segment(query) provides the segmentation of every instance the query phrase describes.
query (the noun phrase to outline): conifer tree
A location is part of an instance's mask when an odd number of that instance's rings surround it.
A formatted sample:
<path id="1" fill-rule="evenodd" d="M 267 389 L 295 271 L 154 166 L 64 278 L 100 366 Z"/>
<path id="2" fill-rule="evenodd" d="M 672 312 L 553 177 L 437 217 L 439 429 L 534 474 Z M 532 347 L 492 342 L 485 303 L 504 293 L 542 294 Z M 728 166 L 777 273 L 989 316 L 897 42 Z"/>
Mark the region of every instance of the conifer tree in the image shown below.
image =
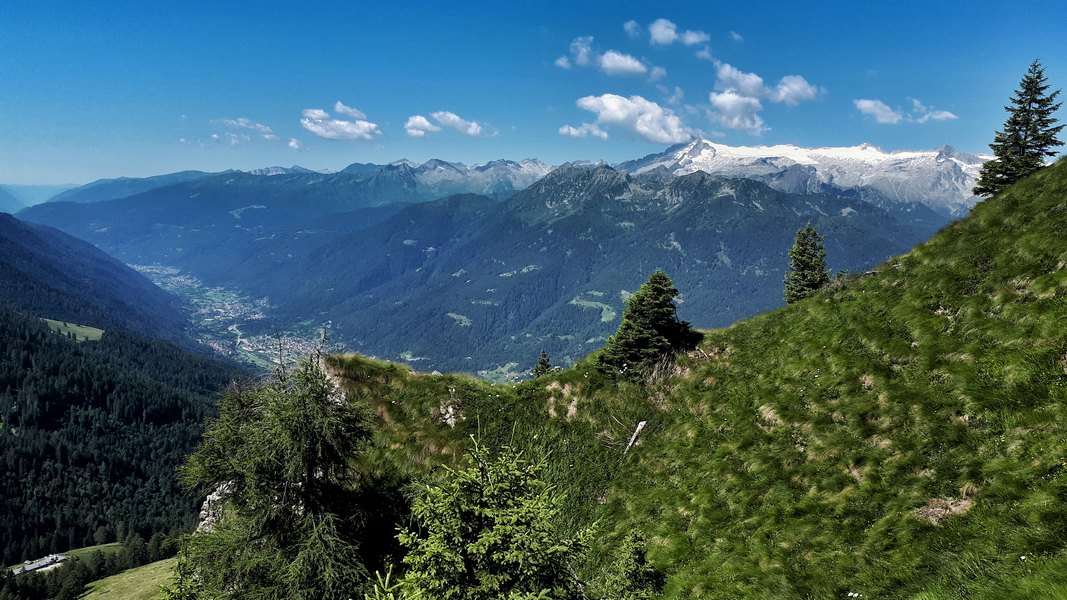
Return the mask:
<path id="1" fill-rule="evenodd" d="M 418 486 L 412 504 L 412 513 L 419 529 L 403 529 L 398 537 L 409 552 L 402 561 L 408 568 L 399 587 L 407 598 L 419 596 L 439 600 L 567 600 L 580 597 L 580 583 L 573 573 L 573 564 L 587 546 L 591 531 L 586 529 L 571 537 L 560 532 L 562 497 L 540 477 L 545 462 L 531 462 L 513 448 L 505 447 L 495 457 L 484 447 L 474 444 L 466 468 L 448 470 L 450 477 L 445 483 Z"/>
<path id="2" fill-rule="evenodd" d="M 688 323 L 678 318 L 674 298 L 679 294 L 672 281 L 662 270 L 657 270 L 629 300 L 618 330 L 608 341 L 597 357 L 597 369 L 612 377 L 620 376 L 635 382 L 640 381 L 665 358 L 677 352 L 692 349 L 701 337 Z"/>
<path id="3" fill-rule="evenodd" d="M 369 578 L 358 551 L 360 509 L 351 502 L 351 490 L 356 486 L 352 459 L 370 436 L 369 420 L 362 406 L 347 400 L 325 373 L 321 350 L 302 360 L 291 374 L 281 367 L 266 384 L 231 388 L 221 399 L 219 418 L 209 422 L 202 443 L 183 468 L 185 483 L 202 492 L 214 492 L 219 496 L 215 524 L 190 536 L 180 558 L 190 577 L 185 579 L 206 597 L 346 599 Z M 172 597 L 185 597 L 190 590 L 172 590 Z"/>
<path id="4" fill-rule="evenodd" d="M 546 351 L 542 350 L 535 366 L 532 372 L 532 376 L 535 378 L 542 376 L 551 372 L 552 368 Z"/>
<path id="5" fill-rule="evenodd" d="M 805 227 L 798 230 L 793 246 L 788 253 L 790 260 L 790 269 L 785 278 L 785 299 L 788 304 L 810 297 L 824 285 L 830 282 L 829 272 L 826 265 L 826 253 L 823 245 L 825 238 L 819 234 L 810 221 Z"/>
<path id="6" fill-rule="evenodd" d="M 993 195 L 1022 178 L 1042 168 L 1046 158 L 1057 154 L 1052 149 L 1063 144 L 1056 136 L 1065 125 L 1054 125 L 1058 121 L 1051 115 L 1063 104 L 1054 102 L 1061 90 L 1047 94 L 1049 88 L 1044 73 L 1044 68 L 1038 60 L 1034 60 L 1011 100 L 1011 105 L 1004 108 L 1010 113 L 1002 131 L 996 132 L 994 140 L 990 145 L 996 158 L 983 165 L 973 193 L 977 195 Z"/>

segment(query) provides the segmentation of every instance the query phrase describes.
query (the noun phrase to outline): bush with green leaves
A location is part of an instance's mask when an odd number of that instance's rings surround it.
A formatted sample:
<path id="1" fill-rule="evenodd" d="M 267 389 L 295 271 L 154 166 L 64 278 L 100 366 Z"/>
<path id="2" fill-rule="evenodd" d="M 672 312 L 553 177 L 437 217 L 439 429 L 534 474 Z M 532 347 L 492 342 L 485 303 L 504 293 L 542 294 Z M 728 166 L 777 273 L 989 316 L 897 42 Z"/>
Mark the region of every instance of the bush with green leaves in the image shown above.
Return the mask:
<path id="1" fill-rule="evenodd" d="M 611 377 L 619 377 L 636 382 L 643 380 L 662 362 L 669 359 L 677 352 L 692 349 L 699 342 L 701 335 L 692 329 L 689 323 L 679 319 L 674 299 L 679 294 L 670 277 L 661 270 L 656 270 L 628 301 L 620 325 L 615 334 L 611 336 L 597 358 L 597 369 Z"/>
<path id="2" fill-rule="evenodd" d="M 467 458 L 467 467 L 448 470 L 449 479 L 441 484 L 425 484 L 417 486 L 412 508 L 416 527 L 402 530 L 399 537 L 408 552 L 403 561 L 408 570 L 403 578 L 403 588 L 410 593 L 437 600 L 499 600 L 568 599 L 581 597 L 581 587 L 572 567 L 588 544 L 589 529 L 568 536 L 560 527 L 561 496 L 540 477 L 545 461 L 531 461 L 511 447 L 505 447 L 495 456 L 486 448 L 475 443 Z"/>
<path id="3" fill-rule="evenodd" d="M 646 540 L 640 532 L 632 532 L 625 537 L 617 550 L 615 562 L 609 568 L 600 587 L 599 597 L 608 600 L 650 600 L 658 597 L 663 590 L 666 580 L 665 574 L 649 562 L 646 553 Z"/>
<path id="4" fill-rule="evenodd" d="M 204 597 L 348 599 L 369 578 L 358 552 L 360 520 L 358 504 L 351 501 L 355 478 L 351 463 L 370 436 L 369 421 L 362 406 L 348 402 L 324 371 L 320 352 L 301 360 L 291 373 L 280 369 L 268 383 L 233 387 L 222 397 L 219 417 L 209 423 L 202 443 L 182 469 L 185 483 L 202 492 L 215 492 L 219 499 L 210 512 L 219 518 L 211 527 L 190 536 L 182 553 L 182 563 Z"/>

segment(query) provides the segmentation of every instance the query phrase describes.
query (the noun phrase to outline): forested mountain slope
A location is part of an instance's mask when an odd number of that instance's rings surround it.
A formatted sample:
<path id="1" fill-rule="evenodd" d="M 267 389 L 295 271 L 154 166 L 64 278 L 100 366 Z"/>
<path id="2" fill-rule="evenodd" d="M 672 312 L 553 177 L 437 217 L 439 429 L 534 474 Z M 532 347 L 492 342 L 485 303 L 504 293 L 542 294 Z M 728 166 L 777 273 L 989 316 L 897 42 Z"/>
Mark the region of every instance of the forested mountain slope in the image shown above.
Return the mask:
<path id="1" fill-rule="evenodd" d="M 714 177 L 701 173 L 658 181 L 635 178 L 607 167 L 587 168 L 563 166 L 501 205 L 479 196 L 460 196 L 410 207 L 378 225 L 334 240 L 311 254 L 306 262 L 277 270 L 257 283 L 256 293 L 278 299 L 278 314 L 287 319 L 308 318 L 332 322 L 336 337 L 359 351 L 390 358 L 406 357 L 421 369 L 477 371 L 513 361 L 525 372 L 543 347 L 561 363 L 570 363 L 599 346 L 616 327 L 627 298 L 655 268 L 666 268 L 683 291 L 682 316 L 700 326 L 720 326 L 779 304 L 787 251 L 797 229 L 811 219 L 827 237 L 831 268 L 861 271 L 927 237 L 933 231 L 905 226 L 884 211 L 860 200 L 820 194 L 786 194 L 755 181 Z"/>
<path id="2" fill-rule="evenodd" d="M 7 304 L 37 316 L 88 325 L 102 329 L 118 329 L 148 337 L 164 338 L 181 342 L 184 338 L 185 318 L 176 307 L 176 299 L 130 268 L 89 244 L 50 227 L 26 223 L 10 215 L 0 214 L 0 304 Z"/>
<path id="3" fill-rule="evenodd" d="M 454 462 L 474 434 L 489 444 L 513 443 L 550 457 L 549 477 L 568 497 L 567 515 L 574 528 L 599 519 L 597 547 L 585 569 L 593 574 L 626 532 L 641 531 L 649 540 L 649 558 L 667 574 L 665 598 L 1014 598 L 1057 597 L 1067 585 L 1067 317 L 1067 166 L 1063 160 L 990 199 L 919 247 L 878 267 L 875 274 L 835 284 L 810 299 L 707 333 L 699 349 L 680 359 L 671 376 L 642 386 L 605 382 L 587 359 L 572 369 L 515 386 L 492 386 L 466 377 L 423 375 L 353 356 L 332 359 L 353 397 L 371 404 L 378 416 L 377 448 L 365 457 L 367 470 L 395 476 L 424 476 L 436 464 Z M 633 448 L 625 450 L 639 421 L 648 421 Z"/>
<path id="4" fill-rule="evenodd" d="M 176 484 L 176 468 L 199 441 L 203 418 L 213 413 L 217 395 L 238 370 L 159 341 L 150 341 L 108 330 L 98 342 L 76 341 L 53 331 L 43 321 L 0 305 L 0 530 L 0 562 L 6 565 L 52 552 L 123 539 L 132 532 L 144 537 L 190 525 L 199 503 Z"/>

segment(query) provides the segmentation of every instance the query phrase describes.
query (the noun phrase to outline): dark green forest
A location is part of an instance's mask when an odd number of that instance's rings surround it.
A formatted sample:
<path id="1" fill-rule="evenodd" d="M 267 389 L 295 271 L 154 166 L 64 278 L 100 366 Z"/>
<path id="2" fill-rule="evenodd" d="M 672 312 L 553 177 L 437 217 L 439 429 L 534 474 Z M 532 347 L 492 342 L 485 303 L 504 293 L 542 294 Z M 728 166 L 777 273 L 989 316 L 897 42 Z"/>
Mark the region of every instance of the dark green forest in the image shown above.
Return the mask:
<path id="1" fill-rule="evenodd" d="M 176 348 L 164 342 L 145 340 L 108 330 L 99 342 L 76 342 L 52 330 L 42 321 L 0 306 L 0 458 L 0 535 L 3 565 L 54 552 L 118 540 L 133 534 L 145 537 L 191 525 L 198 509 L 197 500 L 175 483 L 175 469 L 200 439 L 202 420 L 213 412 L 217 395 L 238 372 L 236 368 Z"/>

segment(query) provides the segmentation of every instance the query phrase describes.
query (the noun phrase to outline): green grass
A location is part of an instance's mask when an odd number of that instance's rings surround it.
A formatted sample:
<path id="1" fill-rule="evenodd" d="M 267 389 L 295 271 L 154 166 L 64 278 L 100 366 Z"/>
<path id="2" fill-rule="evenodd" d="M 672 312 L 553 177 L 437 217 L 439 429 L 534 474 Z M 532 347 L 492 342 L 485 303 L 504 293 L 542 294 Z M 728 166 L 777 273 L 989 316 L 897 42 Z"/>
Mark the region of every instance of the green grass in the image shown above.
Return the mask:
<path id="1" fill-rule="evenodd" d="M 152 563 L 117 574 L 89 584 L 84 600 L 118 599 L 127 600 L 154 600 L 160 597 L 160 586 L 168 584 L 172 579 L 172 574 L 176 559 L 172 558 Z"/>
<path id="2" fill-rule="evenodd" d="M 122 550 L 122 545 L 118 543 L 109 543 L 80 548 L 60 553 L 68 557 L 68 559 L 73 558 L 87 559 L 94 552 L 99 551 L 105 554 L 117 553 Z M 14 569 L 22 566 L 22 562 L 20 564 L 9 566 L 8 569 Z"/>
<path id="3" fill-rule="evenodd" d="M 88 326 L 70 323 L 49 319 L 41 319 L 47 323 L 52 331 L 65 335 L 74 335 L 76 341 L 99 341 L 104 333 L 104 330 Z"/>
<path id="4" fill-rule="evenodd" d="M 374 448 L 362 459 L 365 469 L 434 477 L 435 466 L 458 460 L 473 434 L 489 444 L 512 443 L 549 457 L 548 478 L 568 495 L 568 526 L 599 522 L 597 546 L 584 570 L 594 574 L 623 534 L 639 528 L 650 541 L 650 559 L 668 574 L 666 598 L 836 598 L 855 592 L 866 598 L 1067 597 L 1067 350 L 1067 160 L 990 199 L 913 251 L 879 266 L 877 274 L 837 283 L 814 298 L 706 334 L 700 349 L 680 359 L 673 376 L 645 388 L 604 382 L 586 359 L 571 369 L 519 385 L 494 385 L 461 375 L 416 375 L 402 367 L 351 356 L 332 359 L 354 396 L 372 405 L 380 427 Z M 624 455 L 622 450 L 638 420 L 648 421 L 638 445 Z M 465 417 L 452 429 L 437 417 L 450 404 Z M 955 506 L 956 513 L 935 514 L 938 506 Z"/>
<path id="5" fill-rule="evenodd" d="M 122 544 L 118 543 L 109 543 L 105 544 L 97 545 L 72 550 L 64 553 L 68 558 L 75 558 L 86 559 L 95 552 L 99 551 L 106 555 L 120 552 L 122 549 Z"/>

